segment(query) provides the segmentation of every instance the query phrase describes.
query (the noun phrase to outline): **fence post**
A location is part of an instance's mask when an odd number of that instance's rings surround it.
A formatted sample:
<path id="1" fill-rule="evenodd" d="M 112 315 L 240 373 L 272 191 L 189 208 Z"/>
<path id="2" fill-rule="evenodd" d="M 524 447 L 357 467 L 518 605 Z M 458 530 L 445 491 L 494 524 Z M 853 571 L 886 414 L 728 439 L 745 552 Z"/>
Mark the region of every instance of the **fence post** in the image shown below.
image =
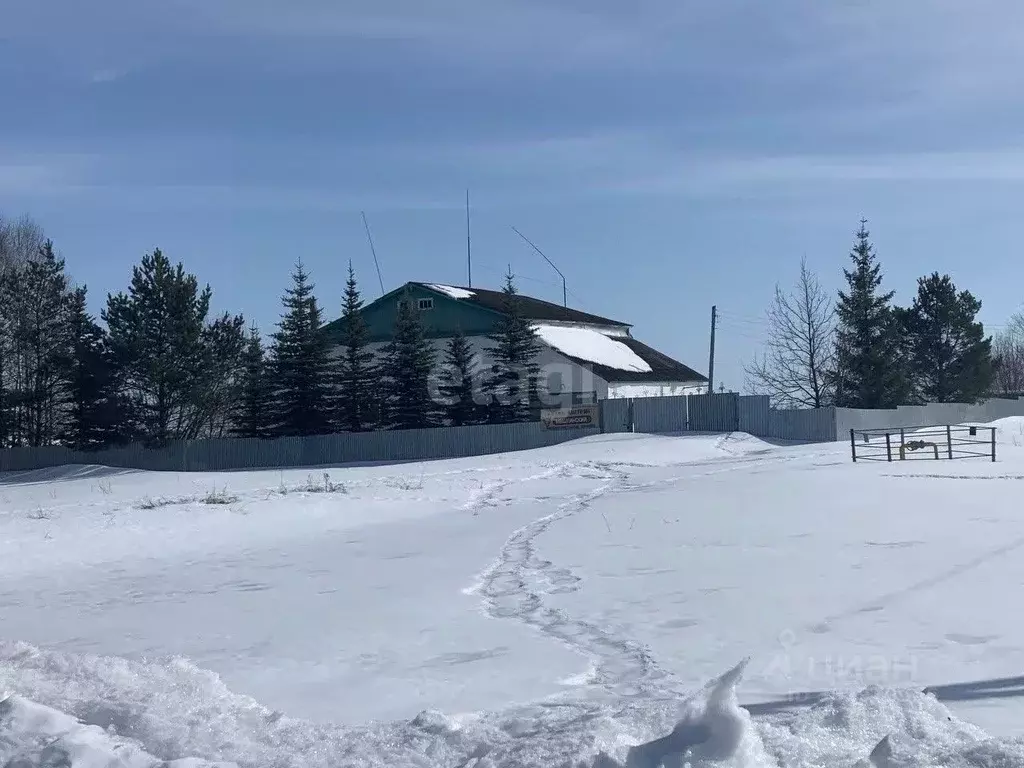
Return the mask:
<path id="1" fill-rule="evenodd" d="M 949 459 L 953 459 L 953 453 L 951 435 L 951 425 L 946 425 L 947 445 L 947 451 Z"/>
<path id="2" fill-rule="evenodd" d="M 852 427 L 850 430 L 850 439 L 852 459 L 855 464 L 857 460 L 856 452 L 855 437 L 855 432 Z"/>
<path id="3" fill-rule="evenodd" d="M 991 454 L 992 462 L 996 462 L 996 428 L 992 426 L 991 431 Z"/>
<path id="4" fill-rule="evenodd" d="M 892 463 L 891 438 L 891 433 L 886 432 L 886 445 L 887 461 Z"/>

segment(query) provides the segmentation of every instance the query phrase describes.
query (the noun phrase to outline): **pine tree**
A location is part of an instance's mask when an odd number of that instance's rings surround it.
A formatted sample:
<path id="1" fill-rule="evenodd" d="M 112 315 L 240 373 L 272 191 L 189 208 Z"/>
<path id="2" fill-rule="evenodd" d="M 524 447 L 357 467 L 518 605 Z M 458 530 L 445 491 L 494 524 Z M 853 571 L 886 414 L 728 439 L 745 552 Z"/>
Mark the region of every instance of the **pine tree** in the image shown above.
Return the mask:
<path id="1" fill-rule="evenodd" d="M 68 313 L 72 297 L 65 272 L 65 261 L 57 257 L 51 241 L 47 240 L 39 250 L 38 258 L 29 261 L 22 269 L 18 302 L 20 316 L 16 325 L 15 340 L 23 371 L 23 386 L 22 397 L 24 437 L 29 445 L 38 446 L 54 442 L 61 428 L 67 392 L 64 386 L 65 372 L 69 364 L 70 342 L 68 335 Z"/>
<path id="2" fill-rule="evenodd" d="M 921 402 L 976 402 L 989 393 L 995 376 L 991 338 L 985 338 L 982 324 L 975 320 L 982 304 L 968 291 L 959 292 L 949 276 L 936 273 L 918 279 L 918 294 L 911 307 L 901 313 L 910 351 L 910 367 L 915 394 Z"/>
<path id="3" fill-rule="evenodd" d="M 890 303 L 894 292 L 878 293 L 883 278 L 866 227 L 866 220 L 862 220 L 855 245 L 850 255 L 854 265 L 853 270 L 843 270 L 849 289 L 840 293 L 836 310 L 838 321 L 835 369 L 832 374 L 835 387 L 835 401 L 838 406 L 866 408 L 890 408 L 905 402 L 907 386 L 898 318 Z"/>
<path id="4" fill-rule="evenodd" d="M 392 340 L 385 349 L 382 371 L 385 379 L 385 392 L 384 405 L 387 424 L 396 429 L 415 429 L 435 426 L 437 422 L 437 408 L 430 390 L 432 372 L 435 361 L 435 353 L 430 343 L 426 340 L 420 316 L 410 297 L 406 296 L 400 303 Z"/>
<path id="5" fill-rule="evenodd" d="M 351 261 L 342 307 L 340 356 L 337 362 L 337 424 L 340 430 L 356 432 L 366 430 L 372 426 L 377 405 L 376 388 L 377 373 L 373 353 L 368 349 L 369 329 L 361 313 L 363 305 Z"/>
<path id="6" fill-rule="evenodd" d="M 503 290 L 503 314 L 493 335 L 488 337 L 492 344 L 489 351 L 493 361 L 492 374 L 485 383 L 485 391 L 491 401 L 488 405 L 489 420 L 496 423 L 528 421 L 532 419 L 532 409 L 537 400 L 539 367 L 537 360 L 541 347 L 536 331 L 523 314 L 513 275 L 510 270 L 506 275 Z"/>
<path id="7" fill-rule="evenodd" d="M 270 384 L 269 365 L 258 328 L 252 324 L 242 356 L 243 369 L 242 373 L 238 407 L 235 413 L 234 433 L 241 437 L 267 437 L 273 402 Z"/>
<path id="8" fill-rule="evenodd" d="M 328 339 L 322 330 L 322 312 L 313 293 L 315 286 L 299 260 L 292 275 L 293 284 L 282 299 L 285 311 L 274 335 L 271 353 L 274 379 L 275 421 L 271 433 L 281 436 L 302 436 L 328 433 L 330 429 L 329 398 L 330 359 Z"/>
<path id="9" fill-rule="evenodd" d="M 474 381 L 477 365 L 477 359 L 465 335 L 460 330 L 446 345 L 443 367 L 444 382 L 439 388 L 444 401 L 444 416 L 451 426 L 465 426 L 479 423 L 481 419 L 481 407 L 475 396 Z"/>
<path id="10" fill-rule="evenodd" d="M 204 392 L 203 377 L 207 375 L 207 352 L 203 343 L 211 295 L 209 285 L 200 291 L 196 276 L 185 273 L 182 263 L 172 267 L 168 258 L 157 248 L 135 267 L 128 292 L 109 296 L 102 316 L 107 325 L 118 378 L 125 391 L 139 434 L 156 443 L 193 436 L 202 411 L 197 398 Z"/>
<path id="11" fill-rule="evenodd" d="M 68 410 L 63 440 L 75 450 L 96 450 L 122 441 L 121 428 L 122 415 L 105 331 L 94 319 L 86 307 L 86 288 L 75 290 L 72 297 L 68 323 L 71 346 L 70 364 L 67 370 Z"/>

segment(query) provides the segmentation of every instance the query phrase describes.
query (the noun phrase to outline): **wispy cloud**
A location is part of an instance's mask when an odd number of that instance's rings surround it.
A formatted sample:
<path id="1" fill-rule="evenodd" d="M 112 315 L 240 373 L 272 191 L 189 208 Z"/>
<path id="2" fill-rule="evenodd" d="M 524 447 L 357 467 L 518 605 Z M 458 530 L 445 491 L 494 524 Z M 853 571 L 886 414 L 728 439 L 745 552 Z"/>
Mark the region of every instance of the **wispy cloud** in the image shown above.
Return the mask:
<path id="1" fill-rule="evenodd" d="M 71 72 L 63 116 L 34 110 L 23 120 L 0 127 L 0 136 L 24 153 L 44 136 L 53 153 L 95 153 L 105 162 L 64 175 L 46 161 L 9 164 L 3 188 L 133 190 L 166 199 L 191 197 L 215 205 L 270 205 L 276 188 L 282 204 L 337 205 L 391 194 L 398 205 L 431 205 L 465 183 L 491 188 L 498 197 L 627 193 L 704 195 L 777 183 L 918 180 L 1020 180 L 1024 164 L 1017 140 L 1024 107 L 1004 97 L 1024 84 L 1024 50 L 1017 43 L 1017 30 L 1024 27 L 1024 5 L 1001 0 L 933 0 L 925 14 L 920 5 L 874 1 L 850 3 L 653 0 L 636 8 L 611 0 L 452 0 L 373 1 L 171 0 L 164 5 L 108 0 L 118 24 L 79 6 L 43 24 L 57 0 L 39 0 L 11 12 L 6 28 L 23 50 L 38 48 L 27 72 L 38 74 L 52 104 L 53 83 Z M 57 75 L 45 69 L 59 59 Z"/>
<path id="2" fill-rule="evenodd" d="M 0 148 L 0 195 L 16 198 L 48 197 L 67 194 L 77 185 L 86 181 L 93 158 L 87 155 L 67 154 L 22 153 L 14 151 L 6 151 Z"/>
<path id="3" fill-rule="evenodd" d="M 97 84 L 101 84 L 114 82 L 124 77 L 127 73 L 125 70 L 113 68 L 106 68 L 92 71 L 89 75 L 90 82 Z"/>

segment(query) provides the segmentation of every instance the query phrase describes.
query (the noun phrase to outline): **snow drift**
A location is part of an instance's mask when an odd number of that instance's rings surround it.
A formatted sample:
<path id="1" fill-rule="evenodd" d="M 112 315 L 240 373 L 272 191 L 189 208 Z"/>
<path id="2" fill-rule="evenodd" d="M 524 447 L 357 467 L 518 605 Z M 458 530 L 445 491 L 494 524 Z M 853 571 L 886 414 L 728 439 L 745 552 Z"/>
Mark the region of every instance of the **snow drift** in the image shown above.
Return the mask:
<path id="1" fill-rule="evenodd" d="M 503 712 L 456 717 L 425 711 L 412 720 L 353 728 L 295 720 L 229 691 L 216 675 L 180 659 L 152 662 L 51 653 L 18 643 L 0 645 L 0 687 L 10 691 L 0 702 L 0 764 L 6 768 L 228 768 L 317 768 L 321 766 L 512 768 L 563 766 L 570 768 L 654 768 L 666 766 L 757 768 L 772 766 L 873 766 L 888 768 L 936 765 L 1024 765 L 1024 742 L 989 740 L 981 730 L 957 721 L 938 701 L 917 691 L 873 689 L 828 697 L 812 708 L 755 719 L 736 703 L 744 665 L 738 665 L 684 702 L 552 700 Z"/>

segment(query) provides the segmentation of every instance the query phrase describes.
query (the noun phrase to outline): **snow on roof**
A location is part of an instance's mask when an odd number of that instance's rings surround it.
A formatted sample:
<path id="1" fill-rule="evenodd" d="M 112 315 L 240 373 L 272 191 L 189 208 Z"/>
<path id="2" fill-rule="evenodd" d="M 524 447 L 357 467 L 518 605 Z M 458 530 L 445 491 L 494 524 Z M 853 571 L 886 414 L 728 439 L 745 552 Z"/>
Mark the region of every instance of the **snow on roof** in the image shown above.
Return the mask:
<path id="1" fill-rule="evenodd" d="M 547 344 L 570 357 L 591 362 L 595 364 L 619 370 L 642 372 L 652 372 L 651 366 L 626 345 L 592 328 L 538 324 L 534 326 L 541 339 Z"/>
<path id="2" fill-rule="evenodd" d="M 454 299 L 467 299 L 475 296 L 474 292 L 461 288 L 439 284 L 427 284 L 427 287 L 434 290 L 445 294 Z"/>

